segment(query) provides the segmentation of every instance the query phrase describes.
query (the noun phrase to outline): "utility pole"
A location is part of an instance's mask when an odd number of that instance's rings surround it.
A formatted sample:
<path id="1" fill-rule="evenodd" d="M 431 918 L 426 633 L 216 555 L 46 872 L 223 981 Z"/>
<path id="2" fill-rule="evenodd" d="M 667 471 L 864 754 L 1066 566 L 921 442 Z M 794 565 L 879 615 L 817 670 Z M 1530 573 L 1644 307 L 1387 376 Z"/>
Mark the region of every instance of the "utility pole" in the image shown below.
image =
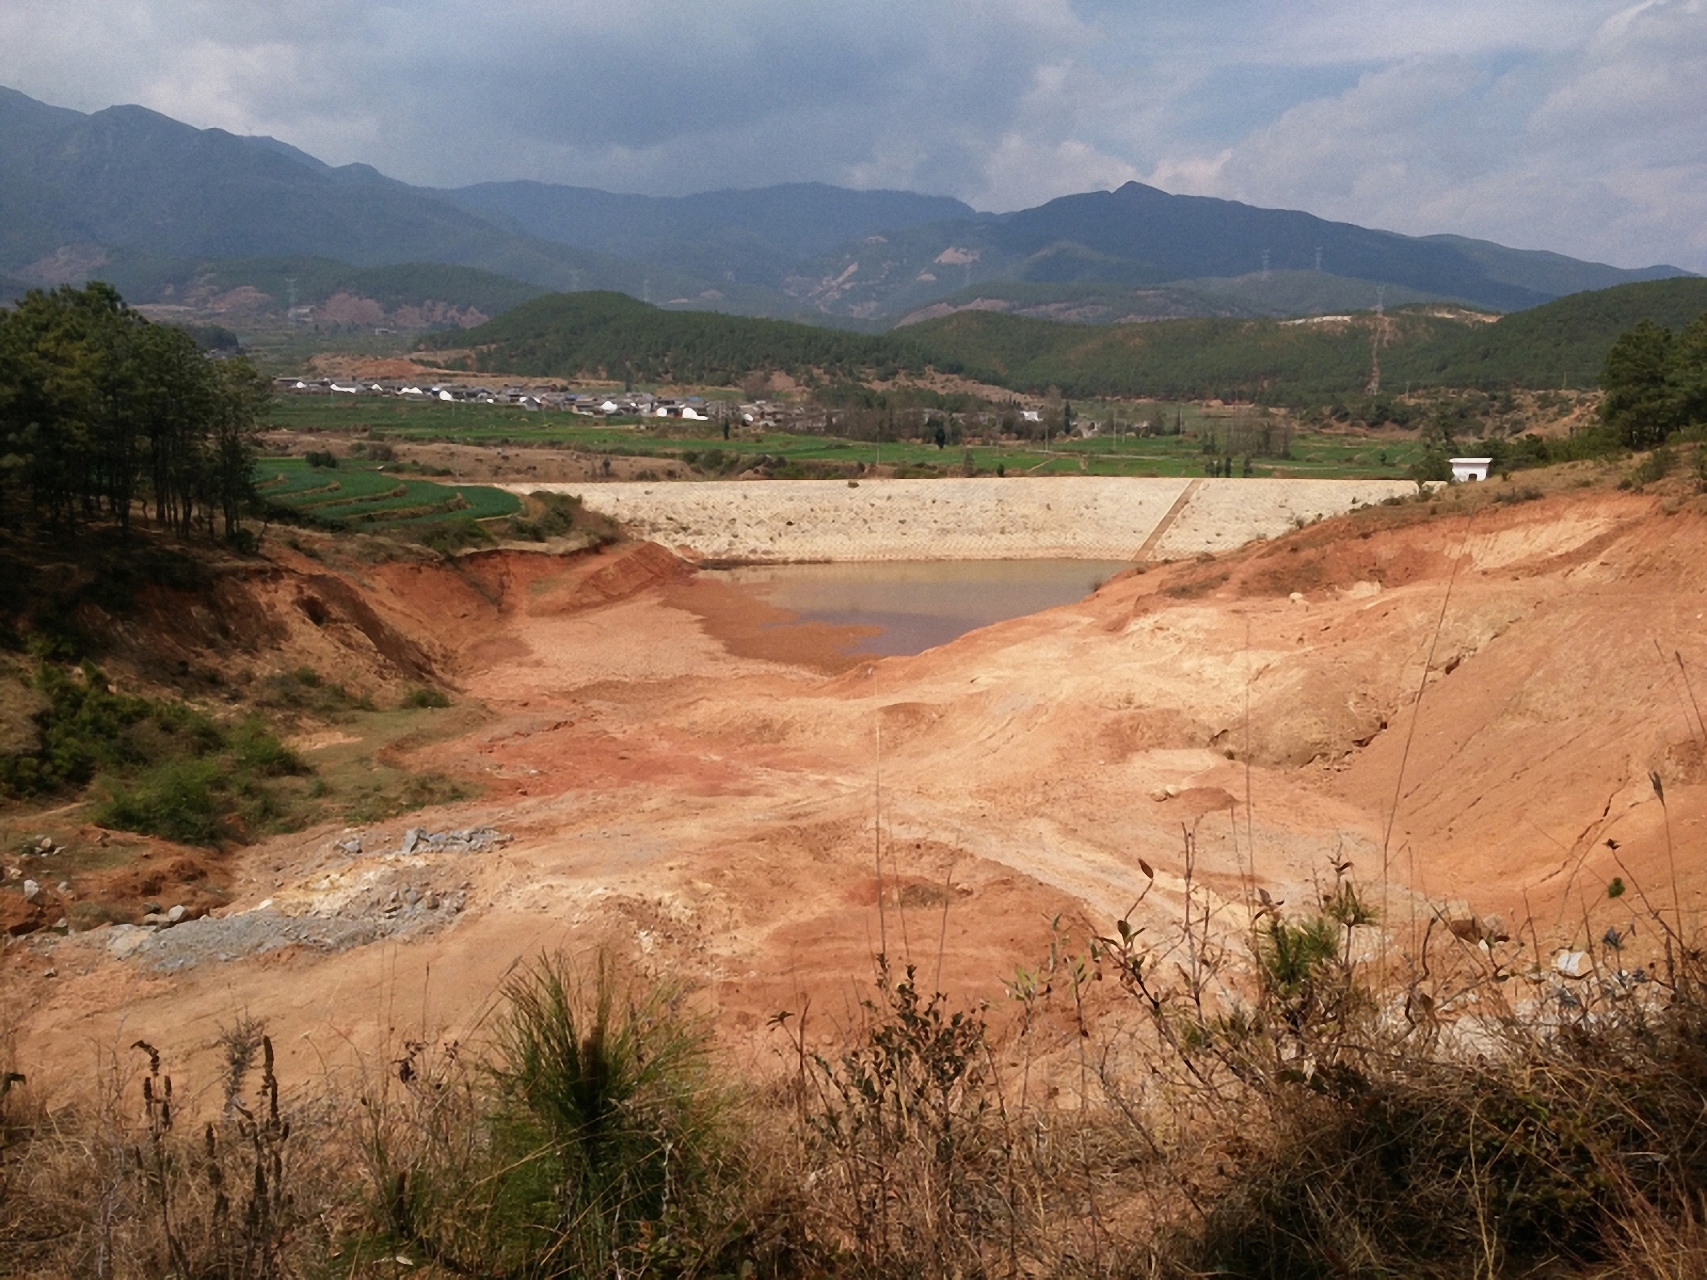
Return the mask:
<path id="1" fill-rule="evenodd" d="M 1375 309 L 1376 322 L 1372 334 L 1372 360 L 1370 376 L 1366 386 L 1366 394 L 1373 396 L 1379 393 L 1380 387 L 1379 348 L 1385 336 L 1384 297 L 1384 284 L 1378 287 L 1377 303 Z"/>

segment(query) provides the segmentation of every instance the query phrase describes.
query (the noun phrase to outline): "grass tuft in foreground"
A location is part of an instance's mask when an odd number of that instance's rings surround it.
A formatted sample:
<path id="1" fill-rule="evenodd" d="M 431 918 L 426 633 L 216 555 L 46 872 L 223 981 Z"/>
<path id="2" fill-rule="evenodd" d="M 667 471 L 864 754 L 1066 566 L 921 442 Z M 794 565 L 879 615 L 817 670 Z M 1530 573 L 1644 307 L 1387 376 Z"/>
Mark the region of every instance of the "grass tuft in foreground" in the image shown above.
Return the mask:
<path id="1" fill-rule="evenodd" d="M 644 989 L 621 979 L 604 957 L 586 974 L 560 957 L 548 957 L 509 983 L 491 1057 L 472 1070 L 455 1053 L 429 1057 L 422 1046 L 410 1046 L 397 1074 L 401 1088 L 370 1098 L 365 1107 L 364 1144 L 384 1250 L 412 1251 L 457 1274 L 555 1277 L 666 1274 L 692 1269 L 718 1251 L 730 1216 L 726 1208 L 736 1183 L 727 1089 L 713 1081 L 708 1025 L 685 1010 L 680 989 L 665 985 Z"/>

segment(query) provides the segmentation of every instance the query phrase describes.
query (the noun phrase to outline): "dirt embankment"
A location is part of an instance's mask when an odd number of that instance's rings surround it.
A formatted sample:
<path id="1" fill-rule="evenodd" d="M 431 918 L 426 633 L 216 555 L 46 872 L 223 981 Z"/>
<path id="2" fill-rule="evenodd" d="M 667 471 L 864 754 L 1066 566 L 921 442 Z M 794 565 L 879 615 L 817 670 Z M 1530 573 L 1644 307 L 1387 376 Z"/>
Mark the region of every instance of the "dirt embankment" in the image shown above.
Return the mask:
<path id="1" fill-rule="evenodd" d="M 291 1072 L 378 1042 L 400 997 L 423 1029 L 466 1026 L 516 960 L 545 947 L 621 946 L 654 967 L 698 980 L 736 1042 L 762 1047 L 766 1016 L 812 995 L 826 1035 L 881 946 L 954 992 L 1001 997 L 1000 979 L 1047 949 L 1052 927 L 1107 929 L 1156 878 L 1134 922 L 1159 924 L 1205 891 L 1219 921 L 1237 932 L 1257 885 L 1297 908 L 1334 862 L 1350 861 L 1401 942 L 1414 919 L 1479 911 L 1532 922 L 1541 941 L 1628 925 L 1638 896 L 1669 901 L 1674 865 L 1682 910 L 1697 911 L 1707 890 L 1707 731 L 1694 702 L 1707 666 L 1707 514 L 1700 499 L 1592 491 L 1468 510 L 1468 500 L 1365 510 L 1238 551 L 1120 575 L 1083 603 L 991 627 L 916 657 L 825 664 L 824 647 L 696 593 L 667 552 L 642 546 L 568 562 L 501 551 L 445 564 L 388 563 L 337 570 L 378 619 L 486 713 L 469 731 L 403 748 L 413 763 L 477 781 L 481 796 L 407 820 L 430 831 L 492 827 L 511 838 L 484 851 L 408 845 L 401 822 L 280 837 L 238 855 L 224 920 L 277 920 L 290 946 L 197 951 L 165 980 L 143 955 L 119 961 L 101 931 L 11 948 L 9 981 L 28 994 L 25 1043 L 38 1055 L 141 1031 L 184 1044 L 186 1080 L 214 1071 L 206 1045 L 235 1008 L 271 1018 Z M 307 562 L 278 565 L 265 614 L 286 626 L 285 650 L 403 670 Z M 403 892 L 461 899 L 455 916 L 429 915 Z M 302 591 L 327 605 L 323 624 L 295 602 Z M 408 923 L 382 935 L 355 926 L 377 918 Z"/>
<path id="2" fill-rule="evenodd" d="M 368 746 L 378 758 L 404 770 L 413 730 L 402 724 L 403 748 L 382 715 L 368 741 L 333 722 L 406 704 L 409 693 L 454 686 L 520 600 L 543 613 L 591 608 L 676 578 L 682 566 L 661 548 L 636 543 L 599 554 L 484 552 L 446 559 L 416 550 L 389 548 L 404 559 L 375 559 L 372 545 L 300 534 L 270 541 L 265 557 L 236 558 L 143 535 L 121 548 L 94 540 L 62 558 L 36 547 L 7 543 L 3 563 L 21 589 L 3 611 L 7 625 L 92 655 L 114 693 L 186 702 L 225 723 L 260 709 L 297 749 L 318 757 L 329 749 Z M 231 849 L 194 849 L 146 836 L 103 830 L 83 821 L 90 809 L 73 804 L 39 814 L 16 802 L 0 810 L 0 934 L 17 937 L 55 928 L 131 923 L 176 909 L 192 920 L 229 905 L 233 868 L 244 856 Z M 37 719 L 50 704 L 29 680 L 33 658 L 0 650 L 0 742 L 8 753 L 28 753 L 41 746 Z"/>

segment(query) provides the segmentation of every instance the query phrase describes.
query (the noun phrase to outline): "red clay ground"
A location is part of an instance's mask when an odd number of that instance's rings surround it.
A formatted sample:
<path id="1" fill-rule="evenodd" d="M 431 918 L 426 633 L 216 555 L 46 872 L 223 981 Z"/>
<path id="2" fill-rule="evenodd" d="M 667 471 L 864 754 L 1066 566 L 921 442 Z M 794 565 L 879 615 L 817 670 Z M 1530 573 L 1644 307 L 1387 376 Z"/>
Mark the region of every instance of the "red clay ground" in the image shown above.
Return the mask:
<path id="1" fill-rule="evenodd" d="M 488 711 L 476 729 L 406 751 L 411 764 L 479 779 L 484 798 L 367 829 L 359 856 L 334 849 L 341 827 L 273 839 L 231 859 L 227 920 L 329 918 L 402 881 L 465 895 L 466 910 L 430 928 L 328 953 L 306 944 L 166 971 L 114 957 L 103 930 L 11 947 L 4 981 L 18 1002 L 24 1065 L 87 1060 L 141 1036 L 174 1047 L 181 1086 L 212 1087 L 216 1028 L 245 1012 L 268 1019 L 290 1077 L 301 1079 L 420 1029 L 466 1035 L 511 967 L 543 948 L 612 945 L 701 986 L 731 1041 L 756 1064 L 770 1061 L 769 1015 L 812 998 L 814 1039 L 849 1015 L 880 945 L 964 998 L 1001 999 L 1001 980 L 1045 951 L 1053 927 L 1107 930 L 1157 876 L 1135 920 L 1159 931 L 1182 909 L 1184 832 L 1195 831 L 1198 883 L 1211 887 L 1224 928 L 1239 930 L 1252 884 L 1298 907 L 1335 860 L 1350 860 L 1403 942 L 1413 919 L 1475 912 L 1535 923 L 1544 942 L 1628 924 L 1644 893 L 1671 910 L 1674 866 L 1682 911 L 1698 914 L 1707 883 L 1707 732 L 1686 683 L 1707 681 L 1707 516 L 1702 499 L 1592 491 L 1477 509 L 1452 501 L 1371 510 L 1224 556 L 1122 575 L 1083 603 L 984 629 L 920 656 L 848 662 L 828 629 L 765 628 L 759 607 L 690 579 L 669 553 L 643 544 L 571 559 L 504 551 L 440 562 L 331 566 L 290 555 L 249 587 L 282 664 L 302 654 L 399 683 L 408 664 L 426 665 Z M 497 852 L 395 855 L 405 827 L 463 828 L 484 823 L 515 837 Z M 1633 892 L 1608 899 L 1614 876 Z"/>

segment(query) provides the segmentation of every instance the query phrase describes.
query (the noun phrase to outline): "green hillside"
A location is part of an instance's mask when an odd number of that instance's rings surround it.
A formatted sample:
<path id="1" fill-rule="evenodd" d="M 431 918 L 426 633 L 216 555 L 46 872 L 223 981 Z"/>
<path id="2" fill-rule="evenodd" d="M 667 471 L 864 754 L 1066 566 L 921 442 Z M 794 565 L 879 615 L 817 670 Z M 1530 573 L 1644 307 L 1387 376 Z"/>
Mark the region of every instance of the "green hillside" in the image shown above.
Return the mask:
<path id="1" fill-rule="evenodd" d="M 559 377 L 591 376 L 712 385 L 735 384 L 753 372 L 819 370 L 837 378 L 891 377 L 898 371 L 922 373 L 927 362 L 919 347 L 907 338 L 863 335 L 791 322 L 753 319 L 705 312 L 665 311 L 616 292 L 589 292 L 550 295 L 528 302 L 484 325 L 463 332 L 439 334 L 421 340 L 420 349 L 473 348 L 475 369 Z"/>
<path id="2" fill-rule="evenodd" d="M 1496 323 L 1471 329 L 1438 349 L 1407 352 L 1392 361 L 1395 374 L 1422 384 L 1490 388 L 1509 386 L 1539 388 L 1566 386 L 1580 388 L 1596 384 L 1613 342 L 1621 333 L 1645 319 L 1676 330 L 1707 311 L 1707 278 L 1686 277 L 1630 284 L 1574 294 L 1534 308 L 1504 316 Z"/>
<path id="3" fill-rule="evenodd" d="M 1053 384 L 1070 396 L 1114 395 L 1261 400 L 1285 404 L 1316 403 L 1359 391 L 1368 381 L 1376 319 L 1366 312 L 1348 321 L 1179 320 L 1089 328 L 984 312 L 964 312 L 909 327 L 907 332 L 939 366 L 949 361 L 973 376 L 1018 390 L 1039 391 Z M 1498 388 L 1588 387 L 1596 383 L 1610 347 L 1619 334 L 1645 318 L 1675 329 L 1707 311 L 1707 279 L 1677 278 L 1580 293 L 1494 320 L 1427 306 L 1405 307 L 1386 316 L 1380 358 L 1384 386 Z"/>
<path id="4" fill-rule="evenodd" d="M 1182 320 L 1090 327 L 981 312 L 967 312 L 911 327 L 910 333 L 937 366 L 956 365 L 968 376 L 1025 392 L 1042 392 L 1052 385 L 1071 398 L 1103 396 L 1308 402 L 1334 398 L 1362 388 L 1368 376 L 1374 317 L 1301 323 L 1246 319 Z M 1456 337 L 1463 323 L 1419 312 L 1399 312 L 1386 319 L 1394 347 L 1437 346 Z"/>
<path id="5" fill-rule="evenodd" d="M 639 381 L 730 385 L 761 371 L 813 372 L 838 381 L 869 381 L 933 368 L 1028 394 L 1056 388 L 1069 397 L 1250 400 L 1296 406 L 1318 405 L 1361 392 L 1367 384 L 1377 332 L 1384 388 L 1594 386 L 1615 337 L 1643 318 L 1676 328 L 1707 310 L 1707 280 L 1686 278 L 1630 284 L 1576 295 L 1492 321 L 1485 314 L 1422 304 L 1400 308 L 1379 319 L 1371 313 L 1290 321 L 1252 318 L 1184 319 L 1097 326 L 971 310 L 912 325 L 888 335 L 862 335 L 797 324 L 654 308 L 617 293 L 585 293 L 537 298 L 474 330 L 431 336 L 423 348 L 472 347 L 474 369 L 545 376 L 630 377 Z"/>
<path id="6" fill-rule="evenodd" d="M 1084 324 L 1099 324 L 1191 318 L 1286 318 L 1351 313 L 1369 309 L 1383 294 L 1388 308 L 1432 301 L 1452 301 L 1410 289 L 1332 275 L 1326 272 L 1276 270 L 1265 276 L 1259 273 L 1230 278 L 1204 278 L 1147 286 L 1091 281 L 1056 282 L 1006 281 L 972 284 L 902 318 L 898 329 L 941 315 L 946 309 L 975 309 Z"/>

